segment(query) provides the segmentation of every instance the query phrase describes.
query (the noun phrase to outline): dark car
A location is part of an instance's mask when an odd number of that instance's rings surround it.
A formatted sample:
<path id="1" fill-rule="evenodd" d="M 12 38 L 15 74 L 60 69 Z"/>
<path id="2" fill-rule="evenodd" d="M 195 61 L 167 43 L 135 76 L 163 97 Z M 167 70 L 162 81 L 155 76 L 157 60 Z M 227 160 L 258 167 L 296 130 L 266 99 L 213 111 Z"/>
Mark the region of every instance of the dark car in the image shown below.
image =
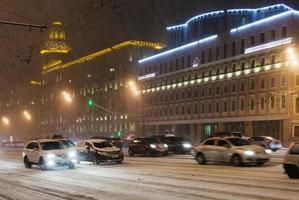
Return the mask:
<path id="1" fill-rule="evenodd" d="M 133 139 L 129 145 L 129 148 L 128 153 L 129 151 L 129 156 L 133 156 L 136 154 L 140 154 L 149 156 L 158 155 L 167 155 L 168 151 L 167 145 L 162 143 L 158 140 L 153 138 L 135 138 L 134 141 Z"/>
<path id="2" fill-rule="evenodd" d="M 190 153 L 192 149 L 192 145 L 190 141 L 187 138 L 175 136 L 165 136 L 161 135 L 163 136 L 151 136 L 154 138 L 160 140 L 163 144 L 167 144 L 168 150 L 168 151 L 173 153 L 180 154 Z"/>
<path id="3" fill-rule="evenodd" d="M 282 144 L 280 140 L 274 139 L 273 137 L 267 136 L 252 136 L 254 137 L 250 137 L 248 140 L 251 144 L 255 144 L 263 147 L 267 149 L 270 149 L 275 152 L 276 151 L 282 148 Z"/>
<path id="4" fill-rule="evenodd" d="M 119 147 L 117 148 L 122 149 L 123 145 L 123 140 L 122 142 L 121 138 L 108 137 L 100 136 L 94 136 L 90 139 L 102 139 L 106 140 L 112 144 L 114 146 Z"/>

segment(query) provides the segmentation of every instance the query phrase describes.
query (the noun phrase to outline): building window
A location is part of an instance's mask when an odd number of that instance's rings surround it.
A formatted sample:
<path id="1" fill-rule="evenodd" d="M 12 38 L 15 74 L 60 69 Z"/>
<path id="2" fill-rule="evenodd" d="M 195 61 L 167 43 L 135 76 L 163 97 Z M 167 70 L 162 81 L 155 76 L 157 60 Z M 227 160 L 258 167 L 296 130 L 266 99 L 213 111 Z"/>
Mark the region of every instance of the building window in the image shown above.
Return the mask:
<path id="1" fill-rule="evenodd" d="M 206 104 L 202 103 L 201 108 L 201 113 L 204 114 L 205 110 L 205 105 Z"/>
<path id="2" fill-rule="evenodd" d="M 188 106 L 188 115 L 192 114 L 191 113 L 191 109 L 189 104 Z"/>
<path id="3" fill-rule="evenodd" d="M 211 97 L 212 93 L 212 88 L 210 86 L 209 90 L 209 94 Z"/>
<path id="4" fill-rule="evenodd" d="M 197 114 L 198 112 L 198 107 L 196 103 L 194 106 L 194 114 Z"/>
<path id="5" fill-rule="evenodd" d="M 254 68 L 255 66 L 255 59 L 252 59 L 251 62 L 251 68 Z"/>
<path id="6" fill-rule="evenodd" d="M 251 46 L 254 46 L 255 44 L 255 36 L 251 36 L 250 38 L 250 42 Z"/>
<path id="7" fill-rule="evenodd" d="M 240 90 L 243 91 L 244 91 L 245 87 L 245 85 L 243 81 L 241 84 Z"/>
<path id="8" fill-rule="evenodd" d="M 271 98 L 270 96 L 270 108 L 273 109 L 274 109 L 275 104 L 274 100 L 275 102 L 275 99 L 273 95 Z"/>
<path id="9" fill-rule="evenodd" d="M 184 115 L 185 113 L 185 108 L 186 107 L 182 106 L 182 110 L 181 114 Z"/>
<path id="10" fill-rule="evenodd" d="M 204 64 L 205 62 L 205 52 L 203 51 L 201 51 L 201 64 Z"/>
<path id="11" fill-rule="evenodd" d="M 234 113 L 235 109 L 235 105 L 236 107 L 235 102 L 236 101 L 232 101 L 232 106 L 231 104 L 232 107 L 231 109 Z"/>
<path id="12" fill-rule="evenodd" d="M 275 40 L 276 38 L 276 31 L 275 30 L 271 30 L 271 40 Z"/>
<path id="13" fill-rule="evenodd" d="M 281 83 L 282 86 L 286 86 L 286 80 L 285 76 L 282 76 Z"/>
<path id="14" fill-rule="evenodd" d="M 242 55 L 245 51 L 245 39 L 241 39 L 241 53 Z"/>
<path id="15" fill-rule="evenodd" d="M 282 28 L 282 38 L 286 38 L 287 36 L 287 27 L 285 26 L 283 27 Z"/>
<path id="16" fill-rule="evenodd" d="M 252 97 L 250 100 L 250 109 L 253 110 L 254 110 L 254 105 L 255 107 L 254 100 Z"/>
<path id="17" fill-rule="evenodd" d="M 216 47 L 216 60 L 219 60 L 220 58 L 220 53 L 219 55 L 220 48 L 218 47 Z"/>
<path id="18" fill-rule="evenodd" d="M 228 92 L 228 88 L 226 84 L 224 87 L 224 93 L 227 93 Z"/>
<path id="19" fill-rule="evenodd" d="M 271 87 L 275 87 L 275 78 L 273 76 L 271 79 Z"/>
<path id="20" fill-rule="evenodd" d="M 216 110 L 215 110 L 217 114 L 219 111 L 219 103 L 217 101 L 216 106 Z"/>
<path id="21" fill-rule="evenodd" d="M 261 109 L 264 109 L 265 99 L 263 97 L 260 99 L 260 103 Z"/>
<path id="22" fill-rule="evenodd" d="M 260 62 L 261 66 L 263 66 L 265 65 L 265 57 L 262 57 L 261 60 L 261 64 Z"/>
<path id="23" fill-rule="evenodd" d="M 260 43 L 264 43 L 265 41 L 265 33 L 260 33 Z"/>
<path id="24" fill-rule="evenodd" d="M 212 111 L 212 106 L 210 102 L 208 105 L 208 112 L 211 113 Z"/>
<path id="25" fill-rule="evenodd" d="M 187 64 L 189 68 L 191 65 L 191 57 L 192 56 L 188 55 L 188 64 Z"/>
<path id="26" fill-rule="evenodd" d="M 174 71 L 173 70 L 173 62 L 174 61 L 170 60 L 170 72 Z"/>
<path id="27" fill-rule="evenodd" d="M 286 99 L 285 95 L 282 95 L 281 98 L 281 107 L 284 108 L 286 107 Z"/>
<path id="28" fill-rule="evenodd" d="M 175 69 L 178 70 L 179 64 L 179 62 L 177 58 L 176 60 L 176 64 Z"/>
<path id="29" fill-rule="evenodd" d="M 223 49 L 223 58 L 226 58 L 227 56 L 227 44 L 224 44 Z"/>
<path id="30" fill-rule="evenodd" d="M 299 97 L 297 97 L 296 100 L 296 113 L 299 113 Z"/>
<path id="31" fill-rule="evenodd" d="M 255 83 L 253 79 L 251 82 L 251 87 L 250 85 L 251 90 L 254 90 L 255 88 Z"/>
<path id="32" fill-rule="evenodd" d="M 277 56 L 273 55 L 271 57 L 271 64 L 275 64 L 276 62 L 276 57 Z"/>
<path id="33" fill-rule="evenodd" d="M 208 62 L 211 62 L 212 60 L 212 51 L 211 47 L 208 51 Z"/>
<path id="34" fill-rule="evenodd" d="M 235 56 L 236 54 L 236 43 L 234 40 L 232 43 L 232 56 Z"/>
<path id="35" fill-rule="evenodd" d="M 242 98 L 240 105 L 240 110 L 243 111 L 244 111 L 244 100 Z"/>
<path id="36" fill-rule="evenodd" d="M 164 73 L 167 73 L 168 71 L 167 62 L 165 62 L 164 65 Z"/>
<path id="37" fill-rule="evenodd" d="M 261 88 L 265 88 L 265 80 L 263 79 L 261 79 Z"/>
<path id="38" fill-rule="evenodd" d="M 220 87 L 217 87 L 216 90 L 216 94 L 219 95 L 220 91 Z"/>
<path id="39" fill-rule="evenodd" d="M 224 102 L 223 109 L 224 112 L 227 112 L 227 102 Z"/>
<path id="40" fill-rule="evenodd" d="M 181 60 L 182 65 L 182 69 L 186 68 L 185 67 L 184 57 L 182 57 Z"/>
<path id="41" fill-rule="evenodd" d="M 232 92 L 235 92 L 236 90 L 236 84 L 234 82 L 232 85 Z"/>
<path id="42" fill-rule="evenodd" d="M 245 70 L 245 62 L 242 62 L 241 65 L 241 70 Z"/>

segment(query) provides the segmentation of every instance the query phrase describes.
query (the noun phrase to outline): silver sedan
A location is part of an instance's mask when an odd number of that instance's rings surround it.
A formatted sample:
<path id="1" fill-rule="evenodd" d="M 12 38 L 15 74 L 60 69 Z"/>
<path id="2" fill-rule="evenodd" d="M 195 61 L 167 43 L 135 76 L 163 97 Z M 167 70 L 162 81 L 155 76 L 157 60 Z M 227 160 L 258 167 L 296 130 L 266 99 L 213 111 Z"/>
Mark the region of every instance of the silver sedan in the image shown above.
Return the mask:
<path id="1" fill-rule="evenodd" d="M 270 151 L 266 150 L 262 147 L 255 145 L 251 145 L 247 140 L 237 137 L 228 137 L 226 138 L 211 138 L 204 141 L 197 146 L 193 147 L 193 155 L 199 164 L 204 164 L 209 161 L 214 162 L 224 162 L 231 163 L 235 166 L 241 166 L 247 163 L 254 163 L 258 165 L 262 165 L 269 160 L 269 155 Z"/>

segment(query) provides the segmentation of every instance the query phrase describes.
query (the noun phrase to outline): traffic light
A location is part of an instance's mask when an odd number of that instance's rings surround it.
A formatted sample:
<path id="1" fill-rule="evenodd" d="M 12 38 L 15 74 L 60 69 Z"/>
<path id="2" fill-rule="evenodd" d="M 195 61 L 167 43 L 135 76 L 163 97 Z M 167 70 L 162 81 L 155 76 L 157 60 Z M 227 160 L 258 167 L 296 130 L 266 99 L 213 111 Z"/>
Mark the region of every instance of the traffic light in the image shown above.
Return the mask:
<path id="1" fill-rule="evenodd" d="M 122 137 L 123 135 L 123 131 L 117 131 L 116 134 L 117 137 Z"/>
<path id="2" fill-rule="evenodd" d="M 87 102 L 88 107 L 92 108 L 94 105 L 94 100 L 91 98 L 89 98 Z"/>

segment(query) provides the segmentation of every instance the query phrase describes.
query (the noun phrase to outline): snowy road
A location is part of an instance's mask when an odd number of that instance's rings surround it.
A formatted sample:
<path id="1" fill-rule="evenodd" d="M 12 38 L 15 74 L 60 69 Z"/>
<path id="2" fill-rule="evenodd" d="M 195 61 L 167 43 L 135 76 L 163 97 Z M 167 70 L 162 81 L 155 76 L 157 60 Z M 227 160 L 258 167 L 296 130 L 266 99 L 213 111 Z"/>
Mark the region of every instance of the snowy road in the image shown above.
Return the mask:
<path id="1" fill-rule="evenodd" d="M 170 200 L 185 199 L 227 199 L 231 200 L 238 199 L 288 199 L 299 200 L 299 180 L 291 180 L 284 174 L 279 160 L 275 159 L 270 163 L 262 167 L 241 167 L 239 168 L 226 165 L 213 164 L 201 166 L 196 164 L 189 155 L 171 156 L 157 158 L 135 157 L 126 157 L 124 163 L 120 165 L 109 164 L 94 166 L 90 163 L 82 163 L 75 169 L 71 170 L 63 168 L 53 171 L 40 171 L 38 167 L 33 167 L 33 169 L 25 169 L 21 161 L 21 156 L 19 152 L 0 152 L 0 199 L 27 200 L 37 199 L 38 200 L 49 199 L 53 200 L 62 199 L 74 200 L 81 199 L 93 200 L 98 199 L 120 200 L 145 199 Z"/>

